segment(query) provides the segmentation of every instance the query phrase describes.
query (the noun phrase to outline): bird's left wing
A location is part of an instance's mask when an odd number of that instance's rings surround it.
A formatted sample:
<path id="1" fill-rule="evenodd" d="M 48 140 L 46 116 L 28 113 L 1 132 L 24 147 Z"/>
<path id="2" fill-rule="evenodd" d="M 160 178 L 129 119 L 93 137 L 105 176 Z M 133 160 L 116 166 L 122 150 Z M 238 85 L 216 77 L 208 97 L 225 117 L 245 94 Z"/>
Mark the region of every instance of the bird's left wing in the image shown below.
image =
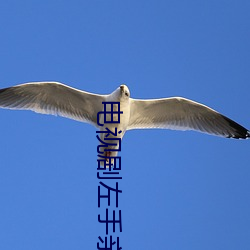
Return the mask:
<path id="1" fill-rule="evenodd" d="M 0 89 L 0 108 L 27 110 L 31 110 L 40 113 L 45 114 L 58 115 L 80 121 L 90 123 L 97 126 L 97 112 L 102 111 L 102 102 L 105 101 L 105 95 L 99 95 L 82 91 L 57 82 L 35 82 L 18 85 L 10 88 Z"/>
<path id="2" fill-rule="evenodd" d="M 174 97 L 172 98 L 168 98 L 149 100 L 130 99 L 130 121 L 127 130 L 133 129 L 160 128 L 179 130 L 194 130 L 206 133 L 225 137 L 242 138 L 244 139 L 250 136 L 250 132 L 245 128 L 214 110 L 202 104 L 180 97 Z"/>

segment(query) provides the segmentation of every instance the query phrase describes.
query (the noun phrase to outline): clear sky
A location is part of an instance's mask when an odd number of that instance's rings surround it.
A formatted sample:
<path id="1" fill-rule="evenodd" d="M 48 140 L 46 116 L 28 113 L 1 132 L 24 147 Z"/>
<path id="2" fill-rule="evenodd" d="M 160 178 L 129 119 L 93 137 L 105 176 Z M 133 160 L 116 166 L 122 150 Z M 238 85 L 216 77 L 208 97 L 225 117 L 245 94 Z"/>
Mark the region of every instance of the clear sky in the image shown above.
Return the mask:
<path id="1" fill-rule="evenodd" d="M 249 95 L 250 48 L 249 44 L 250 2 L 241 0 L 183 1 L 118 1 L 94 1 L 13 0 L 0 2 L 0 88 L 32 81 L 58 81 L 86 91 L 103 94 L 109 94 L 123 82 L 129 86 L 132 98 L 153 98 L 181 96 L 203 103 L 217 110 L 246 127 L 250 128 Z M 123 231 L 120 235 L 120 244 L 124 249 L 193 250 L 250 249 L 250 166 L 249 161 L 250 141 L 227 139 L 194 132 L 185 132 L 161 130 L 134 130 L 127 133 L 122 142 L 122 172 L 123 180 L 119 182 L 123 192 L 119 199 L 122 215 Z M 97 215 L 106 210 L 97 208 L 96 148 L 98 143 L 96 136 L 96 129 L 90 125 L 63 118 L 38 114 L 28 111 L 0 110 L 0 249 L 13 250 L 95 249 L 99 236 L 105 236 L 105 227 L 97 222 Z"/>

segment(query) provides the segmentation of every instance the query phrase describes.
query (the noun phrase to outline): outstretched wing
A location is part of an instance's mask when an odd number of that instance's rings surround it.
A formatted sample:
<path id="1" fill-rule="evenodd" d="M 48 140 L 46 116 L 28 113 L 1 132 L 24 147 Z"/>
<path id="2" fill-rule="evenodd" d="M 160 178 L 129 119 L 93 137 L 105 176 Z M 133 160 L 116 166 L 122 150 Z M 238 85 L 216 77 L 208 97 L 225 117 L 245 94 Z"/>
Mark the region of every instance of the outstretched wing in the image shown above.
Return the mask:
<path id="1" fill-rule="evenodd" d="M 27 110 L 31 110 L 40 113 L 45 114 L 58 115 L 83 122 L 87 122 L 97 126 L 97 112 L 102 111 L 102 102 L 105 101 L 105 95 L 98 95 L 78 90 L 57 82 L 35 82 L 18 85 L 10 88 L 0 89 L 0 108 Z"/>
<path id="2" fill-rule="evenodd" d="M 194 130 L 206 133 L 231 138 L 244 138 L 250 137 L 250 132 L 245 128 L 214 110 L 202 104 L 180 97 L 174 97 L 172 98 L 145 100 L 131 99 L 130 121 L 127 129 L 161 128 L 179 130 Z"/>

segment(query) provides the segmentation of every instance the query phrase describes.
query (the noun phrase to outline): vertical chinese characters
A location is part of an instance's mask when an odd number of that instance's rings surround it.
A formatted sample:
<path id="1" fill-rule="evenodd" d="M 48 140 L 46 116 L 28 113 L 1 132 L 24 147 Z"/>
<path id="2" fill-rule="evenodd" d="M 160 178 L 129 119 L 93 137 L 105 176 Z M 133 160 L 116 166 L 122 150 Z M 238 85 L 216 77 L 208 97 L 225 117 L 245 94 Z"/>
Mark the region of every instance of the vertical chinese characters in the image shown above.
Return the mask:
<path id="1" fill-rule="evenodd" d="M 110 181 L 123 179 L 120 175 L 121 167 L 121 157 L 116 155 L 121 149 L 121 138 L 122 132 L 119 128 L 120 120 L 120 115 L 124 113 L 120 109 L 120 102 L 103 102 L 103 111 L 97 113 L 97 124 L 101 127 L 100 131 L 96 131 L 98 140 L 100 143 L 97 148 L 98 157 L 97 178 L 103 180 L 99 182 L 98 191 L 98 209 L 106 205 L 105 215 L 98 214 L 98 222 L 105 225 L 105 237 L 98 236 L 99 241 L 97 243 L 97 249 L 110 250 L 114 249 L 119 250 L 121 249 L 119 235 L 114 241 L 112 235 L 110 235 L 109 224 L 112 225 L 112 233 L 122 232 L 122 214 L 121 210 L 112 210 L 112 216 L 109 216 L 109 208 L 111 205 L 111 197 L 115 196 L 115 208 L 119 209 L 119 204 L 118 200 L 119 196 L 122 192 L 118 186 L 118 181 L 115 182 L 115 187 L 109 185 Z M 100 201 L 106 199 L 107 202 Z M 111 195 L 111 193 L 116 195 Z"/>

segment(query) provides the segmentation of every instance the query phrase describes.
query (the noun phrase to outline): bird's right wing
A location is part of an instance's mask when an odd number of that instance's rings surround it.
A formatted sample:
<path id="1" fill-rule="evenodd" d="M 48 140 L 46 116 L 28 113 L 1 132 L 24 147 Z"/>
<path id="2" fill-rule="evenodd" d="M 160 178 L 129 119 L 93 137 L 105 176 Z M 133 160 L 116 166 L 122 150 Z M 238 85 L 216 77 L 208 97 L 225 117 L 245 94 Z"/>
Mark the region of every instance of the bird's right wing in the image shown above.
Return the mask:
<path id="1" fill-rule="evenodd" d="M 180 97 L 172 97 L 174 98 L 169 98 L 146 100 L 130 99 L 131 108 L 130 111 L 130 120 L 127 130 L 134 129 L 161 128 L 177 130 L 194 130 L 206 133 L 225 137 L 244 138 L 250 137 L 250 132 L 242 126 L 221 114 L 214 110 L 202 104 Z"/>
<path id="2" fill-rule="evenodd" d="M 0 107 L 8 109 L 29 110 L 44 114 L 58 115 L 80 121 L 90 123 L 97 126 L 97 112 L 102 111 L 102 102 L 105 101 L 105 95 L 99 95 L 86 92 L 73 88 L 57 82 L 33 82 L 19 85 L 3 89 L 0 89 Z"/>

